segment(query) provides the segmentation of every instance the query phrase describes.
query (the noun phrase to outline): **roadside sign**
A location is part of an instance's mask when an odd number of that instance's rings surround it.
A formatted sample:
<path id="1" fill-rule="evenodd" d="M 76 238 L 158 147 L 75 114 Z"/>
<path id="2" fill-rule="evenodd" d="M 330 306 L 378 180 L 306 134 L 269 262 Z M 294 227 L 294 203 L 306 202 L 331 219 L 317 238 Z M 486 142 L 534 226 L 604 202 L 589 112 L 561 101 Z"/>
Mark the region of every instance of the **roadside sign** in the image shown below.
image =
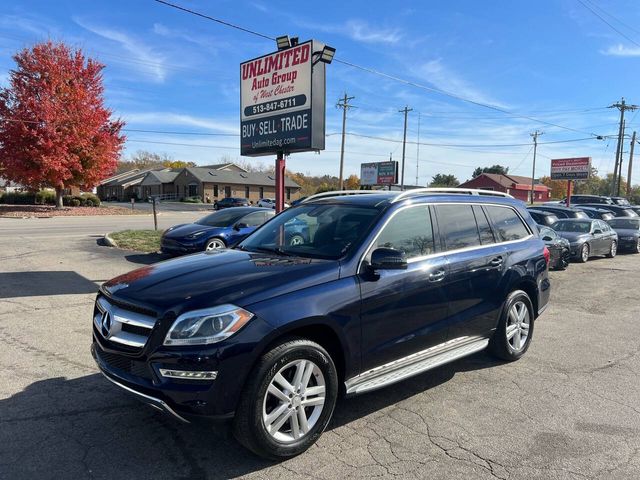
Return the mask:
<path id="1" fill-rule="evenodd" d="M 240 65 L 241 125 L 241 155 L 246 156 L 272 155 L 280 152 L 289 153 L 321 150 L 325 148 L 325 62 L 314 62 L 314 57 L 325 45 L 313 40 L 304 43 L 245 62 Z"/>
<path id="2" fill-rule="evenodd" d="M 584 180 L 589 178 L 591 171 L 591 157 L 577 157 L 575 158 L 553 159 L 551 161 L 551 180 Z"/>
<path id="3" fill-rule="evenodd" d="M 398 169 L 398 162 L 394 161 L 386 161 L 388 162 L 365 163 L 361 165 L 360 185 L 392 185 L 397 183 Z"/>

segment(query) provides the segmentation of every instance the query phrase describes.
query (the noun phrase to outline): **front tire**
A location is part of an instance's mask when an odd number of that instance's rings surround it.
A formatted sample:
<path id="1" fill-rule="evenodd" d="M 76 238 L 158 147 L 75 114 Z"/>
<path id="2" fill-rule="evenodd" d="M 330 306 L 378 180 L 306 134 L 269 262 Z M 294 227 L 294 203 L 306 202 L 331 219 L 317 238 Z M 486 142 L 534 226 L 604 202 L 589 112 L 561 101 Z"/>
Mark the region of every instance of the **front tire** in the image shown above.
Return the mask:
<path id="1" fill-rule="evenodd" d="M 565 248 L 565 249 L 562 250 L 558 264 L 558 270 L 565 270 L 569 267 L 570 259 L 571 255 L 569 250 Z"/>
<path id="2" fill-rule="evenodd" d="M 609 258 L 613 258 L 616 256 L 617 252 L 617 243 L 614 239 L 611 243 L 610 249 L 608 254 L 606 256 Z"/>
<path id="3" fill-rule="evenodd" d="M 205 251 L 209 251 L 221 249 L 226 248 L 226 243 L 221 239 L 217 238 L 213 238 L 209 240 L 208 240 L 205 246 Z"/>
<path id="4" fill-rule="evenodd" d="M 241 444 L 261 457 L 274 460 L 289 458 L 302 453 L 317 441 L 331 419 L 338 394 L 338 376 L 334 363 L 327 351 L 320 345 L 307 339 L 292 338 L 274 347 L 261 358 L 251 373 L 242 393 L 233 424 L 233 434 Z"/>
<path id="5" fill-rule="evenodd" d="M 588 244 L 589 243 L 584 243 L 580 249 L 577 260 L 581 263 L 585 263 L 588 261 L 590 254 L 590 248 Z"/>
<path id="6" fill-rule="evenodd" d="M 514 361 L 522 357 L 529 347 L 532 338 L 534 327 L 534 313 L 532 303 L 527 293 L 522 290 L 515 290 L 509 294 L 504 304 L 501 317 L 497 328 L 489 344 L 489 350 L 496 356 L 501 359 L 508 361 Z"/>

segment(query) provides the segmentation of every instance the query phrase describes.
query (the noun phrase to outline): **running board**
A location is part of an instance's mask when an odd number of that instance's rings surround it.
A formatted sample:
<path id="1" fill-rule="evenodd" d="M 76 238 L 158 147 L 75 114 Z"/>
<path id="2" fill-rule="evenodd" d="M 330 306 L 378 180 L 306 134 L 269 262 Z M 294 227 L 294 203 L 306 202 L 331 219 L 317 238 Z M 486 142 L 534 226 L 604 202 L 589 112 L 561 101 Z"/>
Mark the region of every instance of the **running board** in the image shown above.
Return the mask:
<path id="1" fill-rule="evenodd" d="M 378 389 L 405 379 L 485 349 L 488 345 L 490 339 L 482 337 L 460 337 L 378 367 L 351 378 L 345 382 L 346 391 L 347 395 L 354 395 Z"/>

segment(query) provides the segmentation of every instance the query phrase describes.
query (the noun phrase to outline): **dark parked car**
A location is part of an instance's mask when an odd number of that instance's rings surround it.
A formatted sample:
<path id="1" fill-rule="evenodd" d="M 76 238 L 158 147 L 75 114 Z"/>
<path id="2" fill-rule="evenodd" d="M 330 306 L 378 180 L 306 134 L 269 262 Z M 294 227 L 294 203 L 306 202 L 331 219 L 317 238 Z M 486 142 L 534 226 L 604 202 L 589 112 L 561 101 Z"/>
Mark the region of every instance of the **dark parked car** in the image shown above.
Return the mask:
<path id="1" fill-rule="evenodd" d="M 419 189 L 410 191 L 316 196 L 275 216 L 234 248 L 211 251 L 143 267 L 102 284 L 94 308 L 92 353 L 105 378 L 147 403 L 186 422 L 233 417 L 233 432 L 238 440 L 255 453 L 273 459 L 292 457 L 312 446 L 330 422 L 338 394 L 354 395 L 381 388 L 487 348 L 495 355 L 510 362 L 518 359 L 529 349 L 537 317 L 546 309 L 550 292 L 548 273 L 549 253 L 523 203 L 506 196 L 477 193 L 455 194 Z M 304 222 L 312 234 L 304 242 L 290 246 L 286 241 L 287 224 Z"/>
<path id="2" fill-rule="evenodd" d="M 574 208 L 576 208 L 585 212 L 589 217 L 589 218 L 598 219 L 606 221 L 610 220 L 616 216 L 604 205 L 602 205 L 602 208 L 582 205 L 578 205 Z"/>
<path id="3" fill-rule="evenodd" d="M 636 253 L 640 253 L 640 218 L 616 218 L 607 222 L 611 228 L 615 230 L 618 236 L 619 247 L 620 251 L 626 251 Z"/>
<path id="4" fill-rule="evenodd" d="M 251 205 L 248 199 L 244 198 L 227 197 L 222 199 L 215 201 L 213 206 L 214 210 L 219 210 L 227 208 L 236 207 L 246 207 Z"/>
<path id="5" fill-rule="evenodd" d="M 633 210 L 631 208 L 617 205 L 608 205 L 604 206 L 596 204 L 585 204 L 584 206 L 600 207 L 610 211 L 617 217 L 638 217 L 638 214 Z"/>
<path id="6" fill-rule="evenodd" d="M 551 228 L 542 226 L 540 229 L 540 236 L 545 243 L 550 253 L 550 258 L 549 267 L 554 269 L 563 270 L 567 268 L 571 259 L 570 242 L 565 238 L 560 236 Z"/>
<path id="7" fill-rule="evenodd" d="M 603 196 L 582 194 L 576 195 L 571 195 L 571 204 L 596 204 L 611 205 L 615 203 L 613 199 L 610 197 Z M 566 204 L 566 197 L 561 201 Z"/>
<path id="8" fill-rule="evenodd" d="M 557 215 L 551 212 L 539 210 L 530 209 L 529 212 L 531 216 L 538 225 L 540 225 L 549 227 L 559 220 L 558 219 Z"/>
<path id="9" fill-rule="evenodd" d="M 554 230 L 570 242 L 571 256 L 578 261 L 584 263 L 592 256 L 605 255 L 612 258 L 617 254 L 618 236 L 614 230 L 604 221 L 590 219 L 586 220 L 578 219 L 561 219 L 554 226 Z"/>
<path id="10" fill-rule="evenodd" d="M 559 219 L 566 218 L 578 218 L 589 219 L 588 215 L 583 211 L 576 208 L 570 207 L 547 205 L 542 206 L 530 206 L 528 210 L 538 210 L 550 212 L 555 214 Z"/>
<path id="11" fill-rule="evenodd" d="M 213 213 L 202 218 L 194 223 L 177 225 L 166 230 L 161 237 L 161 252 L 166 253 L 181 254 L 212 250 L 235 245 L 262 224 L 276 214 L 272 209 L 252 207 L 240 207 Z"/>
<path id="12" fill-rule="evenodd" d="M 624 197 L 611 197 L 611 199 L 615 205 L 626 207 L 632 206 L 631 205 L 628 199 Z"/>

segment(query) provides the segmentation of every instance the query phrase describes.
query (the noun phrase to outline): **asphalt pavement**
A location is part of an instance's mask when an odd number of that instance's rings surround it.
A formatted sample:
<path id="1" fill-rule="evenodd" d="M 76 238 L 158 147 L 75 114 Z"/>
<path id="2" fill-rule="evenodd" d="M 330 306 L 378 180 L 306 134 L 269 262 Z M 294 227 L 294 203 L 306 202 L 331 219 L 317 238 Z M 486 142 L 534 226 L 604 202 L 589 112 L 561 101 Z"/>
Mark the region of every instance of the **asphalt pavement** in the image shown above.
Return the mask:
<path id="1" fill-rule="evenodd" d="M 150 216 L 34 219 L 0 219 L 0 479 L 215 479 L 219 478 L 314 479 L 370 478 L 635 479 L 640 471 L 640 345 L 635 328 L 639 318 L 640 255 L 620 255 L 614 259 L 594 259 L 583 265 L 572 264 L 567 272 L 552 272 L 553 291 L 551 307 L 536 323 L 533 342 L 524 359 L 507 365 L 482 352 L 382 390 L 339 402 L 333 421 L 318 443 L 299 457 L 283 462 L 270 462 L 257 458 L 234 441 L 225 425 L 184 425 L 131 399 L 100 376 L 90 355 L 92 303 L 99 284 L 113 276 L 158 260 L 158 256 L 116 250 L 100 245 L 99 237 L 107 231 L 152 225 Z M 160 220 L 163 227 L 198 217 L 199 213 L 166 213 Z"/>

